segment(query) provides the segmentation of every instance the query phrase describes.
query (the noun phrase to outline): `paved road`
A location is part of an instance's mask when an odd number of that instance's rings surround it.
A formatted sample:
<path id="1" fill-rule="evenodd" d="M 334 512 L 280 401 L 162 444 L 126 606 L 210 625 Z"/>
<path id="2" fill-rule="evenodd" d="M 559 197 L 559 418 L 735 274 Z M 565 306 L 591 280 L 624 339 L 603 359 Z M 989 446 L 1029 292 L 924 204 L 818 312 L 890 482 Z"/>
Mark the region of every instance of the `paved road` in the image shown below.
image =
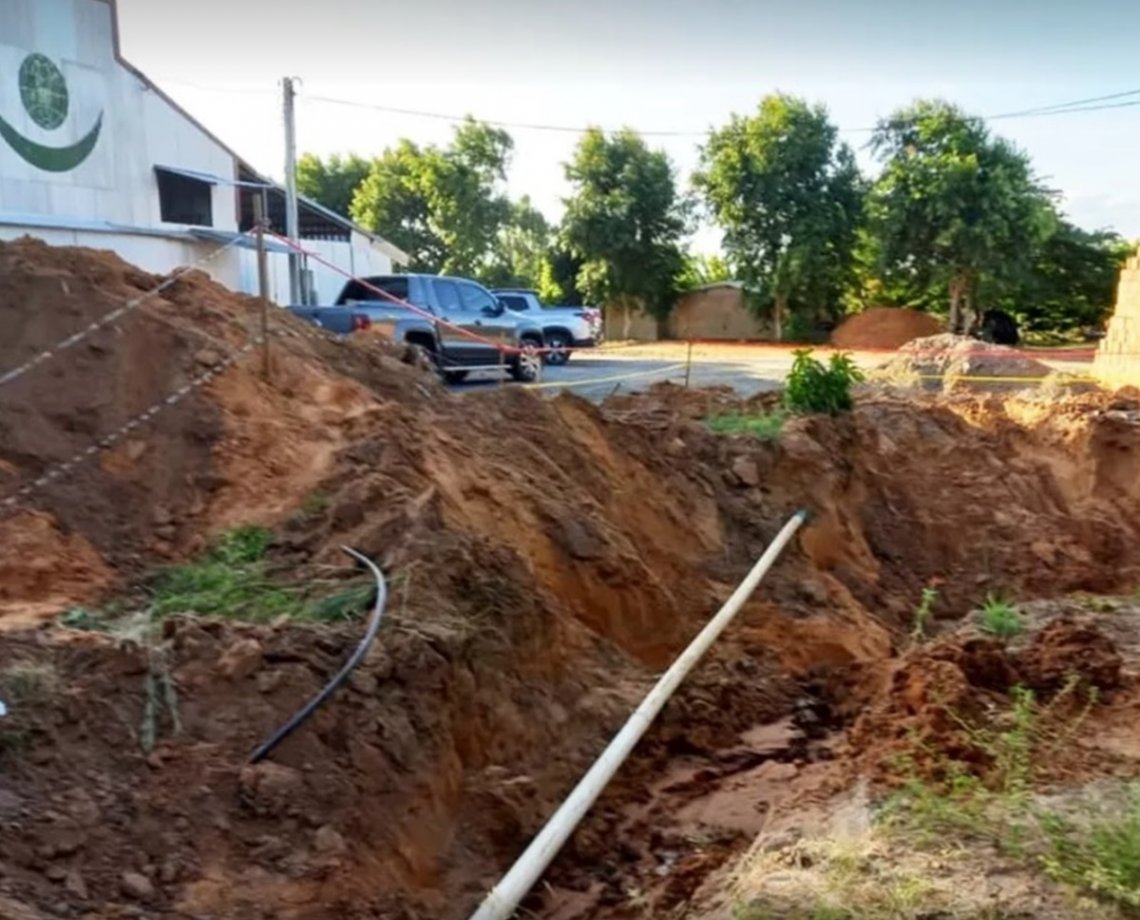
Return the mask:
<path id="1" fill-rule="evenodd" d="M 534 388 L 551 395 L 567 390 L 599 403 L 612 393 L 641 391 L 656 383 L 668 380 L 680 384 L 685 379 L 685 352 L 683 347 L 657 349 L 659 353 L 646 356 L 633 349 L 628 352 L 578 352 L 563 367 L 545 367 L 542 382 Z M 747 353 L 730 348 L 703 349 L 694 352 L 690 380 L 693 386 L 732 386 L 744 397 L 781 387 L 791 367 L 793 358 L 791 351 L 760 347 Z M 450 388 L 456 393 L 477 393 L 498 385 L 498 376 L 493 374 L 475 376 L 470 381 Z M 1056 369 L 1074 373 L 1088 372 L 1088 362 L 1045 360 Z M 886 355 L 857 355 L 859 365 L 869 370 L 886 360 Z"/>
<path id="2" fill-rule="evenodd" d="M 684 364 L 658 359 L 616 359 L 601 357 L 574 356 L 566 366 L 545 368 L 541 384 L 533 388 L 552 395 L 568 390 L 594 402 L 600 402 L 613 393 L 641 391 L 656 383 L 670 381 L 680 384 L 684 382 L 685 374 Z M 790 367 L 790 360 L 777 359 L 773 361 L 725 362 L 693 365 L 689 384 L 696 386 L 728 385 L 733 387 L 746 396 L 780 387 Z M 497 386 L 497 377 L 492 374 L 473 378 L 468 382 L 451 387 L 454 392 L 473 393 Z"/>

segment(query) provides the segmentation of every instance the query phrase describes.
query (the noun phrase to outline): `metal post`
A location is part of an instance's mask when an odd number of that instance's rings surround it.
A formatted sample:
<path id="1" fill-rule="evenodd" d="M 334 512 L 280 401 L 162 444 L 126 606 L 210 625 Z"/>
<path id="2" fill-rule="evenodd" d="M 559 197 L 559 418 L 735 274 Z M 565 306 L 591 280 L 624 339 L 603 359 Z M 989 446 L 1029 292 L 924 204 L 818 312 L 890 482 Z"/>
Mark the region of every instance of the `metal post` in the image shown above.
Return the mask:
<path id="1" fill-rule="evenodd" d="M 294 78 L 286 77 L 282 79 L 285 146 L 286 224 L 286 236 L 295 244 L 299 238 L 299 217 L 296 180 L 296 153 L 295 94 Z M 300 263 L 299 256 L 294 250 L 288 254 L 290 285 L 290 302 L 295 305 L 304 305 L 304 296 L 301 288 Z"/>
<path id="2" fill-rule="evenodd" d="M 264 200 L 265 192 L 263 188 L 254 196 L 253 201 L 256 236 L 258 279 L 260 306 L 260 328 L 262 363 L 262 375 L 267 381 L 270 376 L 270 358 L 268 324 L 269 296 L 268 265 L 265 243 L 265 217 L 266 209 Z"/>
<path id="3" fill-rule="evenodd" d="M 691 337 L 688 341 L 684 385 L 686 389 L 689 388 L 690 383 L 692 355 L 693 343 Z"/>

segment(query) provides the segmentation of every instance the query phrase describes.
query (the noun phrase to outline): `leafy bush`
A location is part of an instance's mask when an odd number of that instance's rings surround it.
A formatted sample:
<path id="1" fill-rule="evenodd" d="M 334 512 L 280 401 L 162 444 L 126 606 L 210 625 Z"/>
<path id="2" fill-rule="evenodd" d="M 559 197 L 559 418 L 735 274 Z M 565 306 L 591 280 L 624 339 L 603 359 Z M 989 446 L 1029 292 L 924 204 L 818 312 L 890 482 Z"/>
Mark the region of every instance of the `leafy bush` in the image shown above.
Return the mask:
<path id="1" fill-rule="evenodd" d="M 827 366 L 812 356 L 812 349 L 801 349 L 793 352 L 795 358 L 784 392 L 784 404 L 790 411 L 802 414 L 820 413 L 834 415 L 851 410 L 853 406 L 851 390 L 853 384 L 863 381 L 865 377 L 847 353 L 832 353 Z"/>

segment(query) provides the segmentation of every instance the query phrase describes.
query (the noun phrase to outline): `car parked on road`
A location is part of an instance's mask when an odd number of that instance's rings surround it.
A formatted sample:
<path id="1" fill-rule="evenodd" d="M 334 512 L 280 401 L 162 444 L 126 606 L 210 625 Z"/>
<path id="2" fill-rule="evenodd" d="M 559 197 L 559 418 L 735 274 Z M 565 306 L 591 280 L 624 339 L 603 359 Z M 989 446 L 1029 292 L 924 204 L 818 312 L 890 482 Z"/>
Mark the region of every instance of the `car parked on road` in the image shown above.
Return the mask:
<path id="1" fill-rule="evenodd" d="M 522 288 L 503 288 L 493 292 L 508 310 L 532 320 L 541 326 L 546 346 L 545 361 L 554 366 L 568 362 L 572 349 L 590 347 L 601 344 L 603 338 L 602 331 L 601 311 L 591 307 L 555 307 L 543 305 L 536 291 Z"/>
<path id="2" fill-rule="evenodd" d="M 506 309 L 489 290 L 469 279 L 421 274 L 397 274 L 349 280 L 331 308 L 309 308 L 311 321 L 320 321 L 322 309 L 348 308 L 367 317 L 370 331 L 422 349 L 444 379 L 451 384 L 462 380 L 472 371 L 507 370 L 516 381 L 531 382 L 539 378 L 544 343 L 541 326 L 526 317 Z"/>

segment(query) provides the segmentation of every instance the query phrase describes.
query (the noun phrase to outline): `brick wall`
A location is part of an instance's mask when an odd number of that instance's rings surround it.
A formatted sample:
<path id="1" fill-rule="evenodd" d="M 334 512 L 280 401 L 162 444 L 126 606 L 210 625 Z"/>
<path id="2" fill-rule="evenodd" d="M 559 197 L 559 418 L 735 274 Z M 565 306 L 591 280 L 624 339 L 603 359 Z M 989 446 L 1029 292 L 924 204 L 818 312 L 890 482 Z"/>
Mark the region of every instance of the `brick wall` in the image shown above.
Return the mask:
<path id="1" fill-rule="evenodd" d="M 1106 336 L 1100 343 L 1093 366 L 1094 374 L 1105 383 L 1115 387 L 1127 385 L 1140 386 L 1140 250 L 1129 258 L 1121 272 L 1114 311 L 1109 323 Z"/>

